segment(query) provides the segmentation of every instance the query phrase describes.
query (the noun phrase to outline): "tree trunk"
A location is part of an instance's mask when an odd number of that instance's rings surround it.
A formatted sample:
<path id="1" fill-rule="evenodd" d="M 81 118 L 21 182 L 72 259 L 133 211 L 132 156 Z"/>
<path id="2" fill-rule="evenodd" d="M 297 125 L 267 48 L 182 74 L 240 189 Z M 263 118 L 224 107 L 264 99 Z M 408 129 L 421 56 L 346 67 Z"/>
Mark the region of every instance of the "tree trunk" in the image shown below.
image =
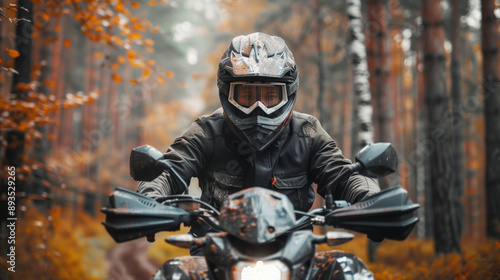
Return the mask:
<path id="1" fill-rule="evenodd" d="M 471 39 L 475 37 L 480 37 L 481 30 L 473 28 L 467 28 L 465 34 L 467 43 L 462 45 L 464 49 L 464 57 L 462 69 L 464 70 L 464 76 L 463 91 L 465 100 L 463 109 L 466 113 L 465 124 L 465 137 L 466 169 L 464 173 L 466 174 L 465 204 L 466 214 L 464 218 L 466 229 L 465 233 L 467 240 L 471 240 L 479 242 L 483 241 L 486 237 L 486 201 L 485 190 L 486 160 L 484 106 L 482 98 L 481 81 L 477 79 L 482 74 L 477 71 L 482 68 L 482 62 L 480 58 L 481 54 L 476 50 L 477 40 Z M 480 6 L 469 5 L 469 12 L 480 12 Z"/>
<path id="2" fill-rule="evenodd" d="M 387 23 L 387 18 L 385 8 L 381 0 L 369 0 L 368 16 L 369 28 L 367 42 L 370 41 L 370 54 L 374 57 L 369 62 L 369 66 L 372 70 L 371 74 L 372 96 L 374 127 L 374 137 L 375 141 L 394 143 L 394 136 L 392 126 L 392 122 L 394 114 L 393 96 L 389 82 L 390 76 L 390 66 L 388 42 Z M 382 190 L 388 188 L 393 180 L 388 177 L 379 178 L 379 184 Z"/>
<path id="3" fill-rule="evenodd" d="M 39 38 L 33 40 L 33 63 L 38 66 L 40 70 L 40 74 L 38 77 L 38 81 L 37 91 L 45 96 L 49 96 L 49 88 L 43 83 L 49 80 L 50 74 L 52 70 L 51 64 L 46 63 L 51 60 L 52 55 L 49 44 L 50 40 L 56 36 L 52 21 L 42 25 Z M 46 156 L 50 148 L 50 143 L 48 137 L 49 129 L 47 124 L 42 124 L 36 127 L 41 137 L 35 140 L 35 143 L 33 151 L 33 158 L 39 163 L 44 165 Z M 29 191 L 29 195 L 48 196 L 52 188 L 47 187 L 44 183 L 48 178 L 47 170 L 44 168 L 38 168 L 33 171 L 33 180 Z M 50 199 L 45 199 L 43 200 L 35 200 L 34 202 L 38 207 L 39 211 L 47 212 L 50 208 L 51 204 Z M 38 6 L 34 9 L 38 9 L 42 10 L 43 7 Z M 35 15 L 38 11 L 34 11 Z"/>
<path id="4" fill-rule="evenodd" d="M 414 122 L 413 133 L 413 144 L 412 151 L 409 155 L 409 161 L 412 166 L 414 177 L 413 184 L 415 187 L 415 201 L 421 204 L 417 214 L 421 221 L 416 225 L 415 232 L 418 238 L 431 238 L 433 235 L 433 220 L 430 190 L 429 186 L 430 178 L 429 163 L 428 165 L 425 143 L 427 127 L 427 120 L 424 108 L 425 98 L 424 73 L 418 66 L 422 60 L 423 57 L 421 24 L 416 21 L 416 18 L 420 17 L 421 13 L 421 6 L 418 9 L 412 10 L 414 26 L 412 27 L 413 33 L 411 37 L 412 41 L 412 49 L 415 53 L 415 65 L 413 68 L 413 74 L 415 78 L 414 86 L 415 88 L 415 109 L 413 118 Z"/>
<path id="5" fill-rule="evenodd" d="M 21 83 L 29 84 L 31 80 L 32 46 L 32 38 L 33 6 L 32 2 L 28 0 L 18 0 L 18 7 L 23 7 L 23 9 L 18 9 L 17 18 L 24 19 L 18 22 L 16 29 L 15 47 L 20 54 L 15 60 L 15 68 L 18 73 L 13 76 L 12 90 L 15 94 L 15 98 L 18 100 L 24 99 L 27 95 L 26 93 L 15 88 Z M 25 131 L 9 131 L 6 138 L 8 144 L 5 153 L 4 166 L 11 166 L 20 167 L 23 162 L 22 157 L 24 153 L 25 137 Z M 16 191 L 21 192 L 19 180 L 16 184 Z"/>
<path id="6" fill-rule="evenodd" d="M 15 89 L 19 83 L 29 83 L 31 79 L 32 41 L 33 3 L 28 0 L 19 0 L 17 5 L 23 9 L 18 9 L 17 18 L 25 20 L 19 21 L 16 27 L 15 48 L 20 54 L 15 60 L 15 68 L 18 73 L 14 75 L 11 91 L 15 93 L 15 99 L 21 100 L 27 96 L 25 92 Z M 18 130 L 7 131 L 4 139 L 7 143 L 2 164 L 2 169 L 6 175 L 14 166 L 15 176 L 15 190 L 16 194 L 22 193 L 25 189 L 25 184 L 19 175 L 23 162 L 22 157 L 25 152 L 24 148 L 25 142 L 25 132 Z M 0 248 L 2 252 L 9 252 L 3 249 L 8 248 L 7 239 L 8 233 L 4 231 L 7 229 L 7 223 L 16 223 L 17 211 L 19 207 L 15 207 L 13 211 L 8 210 L 7 199 L 2 199 L 0 205 L 1 220 L 0 225 L 1 241 Z M 7 181 L 2 179 L 1 195 L 7 197 L 8 191 L 11 193 L 12 189 L 7 188 Z M 16 197 L 16 205 L 19 205 L 19 201 Z"/>
<path id="7" fill-rule="evenodd" d="M 452 55 L 451 66 L 451 86 L 452 108 L 453 147 L 454 153 L 454 173 L 453 171 L 455 186 L 459 198 L 463 197 L 465 186 L 465 164 L 464 127 L 465 129 L 463 112 L 460 110 L 460 106 L 463 102 L 461 90 L 461 79 L 462 81 L 460 58 L 461 60 L 461 27 L 460 20 L 463 1 L 459 1 L 453 2 L 452 10 L 451 23 L 452 28 L 451 41 L 453 47 L 451 57 Z M 462 205 L 457 205 L 458 211 L 457 211 L 460 233 L 462 236 L 463 228 L 463 218 L 465 214 Z"/>
<path id="8" fill-rule="evenodd" d="M 500 197 L 500 116 L 500 85 L 498 63 L 499 58 L 496 43 L 498 34 L 496 30 L 497 20 L 494 13 L 494 0 L 481 0 L 481 7 L 482 16 L 483 68 L 484 102 L 485 111 L 486 131 L 486 182 L 487 212 L 487 235 L 500 240 L 500 205 L 498 201 Z"/>
<path id="9" fill-rule="evenodd" d="M 353 71 L 354 91 L 357 98 L 358 138 L 358 146 L 361 148 L 373 142 L 372 108 L 371 103 L 371 96 L 369 84 L 369 77 L 364 36 L 362 27 L 361 12 L 361 0 L 347 0 L 347 13 L 349 21 L 349 49 L 353 66 Z"/>
<path id="10" fill-rule="evenodd" d="M 387 27 L 385 11 L 381 0 L 370 0 L 368 3 L 368 14 L 367 29 L 365 30 L 367 51 L 368 57 L 367 62 L 370 75 L 369 80 L 372 97 L 373 111 L 374 141 L 387 141 L 386 127 L 384 121 L 387 114 L 384 101 L 384 92 L 387 88 L 387 78 L 389 74 L 388 68 L 386 36 L 386 31 Z M 379 243 L 368 240 L 368 257 L 370 262 L 375 262 L 375 256 Z M 383 190 L 388 187 L 388 182 L 383 178 L 379 178 L 378 183 Z"/>
<path id="11" fill-rule="evenodd" d="M 64 97 L 63 89 L 64 79 L 63 75 L 60 74 L 65 72 L 61 64 L 62 56 L 63 40 L 60 38 L 54 42 L 51 47 L 51 58 L 48 64 L 51 65 L 51 69 L 49 77 L 49 80 L 55 82 L 55 87 L 51 90 L 53 90 L 56 100 L 60 100 Z M 53 118 L 58 125 L 59 126 L 52 126 L 49 133 L 57 136 L 55 141 L 51 142 L 51 149 L 56 150 L 62 146 L 62 140 L 60 136 L 62 121 L 61 115 L 62 115 L 65 109 L 61 108 L 55 112 Z M 61 30 L 61 35 L 65 28 L 63 17 L 55 19 L 54 26 L 60 26 Z"/>
<path id="12" fill-rule="evenodd" d="M 443 20 L 440 1 L 423 0 L 423 21 L 424 67 L 425 99 L 428 119 L 427 136 L 430 170 L 430 182 L 432 205 L 434 216 L 434 232 L 435 250 L 437 254 L 444 254 L 454 252 L 461 252 L 460 237 L 460 223 L 457 219 L 457 206 L 460 202 L 457 195 L 457 191 L 453 183 L 453 158 L 451 122 L 446 116 L 449 106 L 449 99 L 446 86 L 446 70 L 444 52 L 444 35 Z"/>

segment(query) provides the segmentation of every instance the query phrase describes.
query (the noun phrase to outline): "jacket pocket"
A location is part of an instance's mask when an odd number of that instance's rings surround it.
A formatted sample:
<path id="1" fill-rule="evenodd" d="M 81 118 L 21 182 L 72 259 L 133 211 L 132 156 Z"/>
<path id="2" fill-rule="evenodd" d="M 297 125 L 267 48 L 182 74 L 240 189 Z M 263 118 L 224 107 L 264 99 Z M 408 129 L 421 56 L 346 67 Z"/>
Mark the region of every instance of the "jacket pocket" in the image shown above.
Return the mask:
<path id="1" fill-rule="evenodd" d="M 282 177 L 276 176 L 276 182 L 274 186 L 278 189 L 295 189 L 304 187 L 307 183 L 308 182 L 306 173 L 302 173 L 298 174 L 292 175 Z"/>
<path id="2" fill-rule="evenodd" d="M 219 171 L 213 171 L 213 177 L 215 180 L 215 182 L 219 184 L 227 187 L 240 188 L 240 189 L 245 187 L 245 179 L 243 176 L 239 176 L 231 175 L 225 172 Z"/>
<path id="3" fill-rule="evenodd" d="M 295 210 L 307 211 L 312 205 L 312 201 L 314 201 L 314 191 L 310 184 L 308 186 L 308 178 L 306 172 L 302 173 L 280 177 L 276 176 L 276 183 L 274 184 L 275 190 L 281 193 L 286 195 L 291 201 L 293 205 Z"/>

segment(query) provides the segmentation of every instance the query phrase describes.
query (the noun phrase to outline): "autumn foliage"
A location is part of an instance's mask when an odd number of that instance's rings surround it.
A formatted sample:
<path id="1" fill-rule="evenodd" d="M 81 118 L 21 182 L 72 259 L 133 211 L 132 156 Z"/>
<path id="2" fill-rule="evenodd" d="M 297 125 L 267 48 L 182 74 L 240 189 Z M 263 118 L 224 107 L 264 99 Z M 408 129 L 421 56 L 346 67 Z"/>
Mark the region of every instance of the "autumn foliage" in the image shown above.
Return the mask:
<path id="1" fill-rule="evenodd" d="M 492 240 L 486 241 L 478 246 L 471 246 L 469 242 L 464 241 L 462 246 L 464 250 L 463 254 L 452 254 L 435 256 L 432 240 L 425 240 L 410 238 L 402 242 L 398 241 L 385 240 L 381 243 L 376 253 L 375 262 L 368 262 L 367 249 L 367 240 L 366 236 L 357 234 L 355 239 L 347 244 L 332 248 L 325 245 L 320 245 L 319 250 L 343 250 L 354 254 L 365 262 L 370 270 L 374 273 L 375 279 L 396 280 L 412 280 L 423 279 L 438 280 L 447 279 L 451 280 L 480 279 L 489 280 L 498 279 L 500 272 L 500 242 Z"/>
<path id="2" fill-rule="evenodd" d="M 25 146 L 26 154 L 20 155 L 24 163 L 19 175 L 21 179 L 26 179 L 32 170 L 46 167 L 40 162 L 30 161 L 31 153 L 37 142 L 46 139 L 50 141 L 62 141 L 58 134 L 61 129 L 65 129 L 64 116 L 82 106 L 94 104 L 103 92 L 109 94 L 110 86 L 100 87 L 95 85 L 109 80 L 116 84 L 128 83 L 134 85 L 149 83 L 161 84 L 167 79 L 173 77 L 173 71 L 158 71 L 155 60 L 149 54 L 154 53 L 154 41 L 147 36 L 159 32 L 161 28 L 144 19 L 133 15 L 132 11 L 142 6 L 139 2 L 107 1 L 67 1 L 35 0 L 31 11 L 14 3 L 0 4 L 1 15 L 7 25 L 1 29 L 8 34 L 3 46 L 13 42 L 15 25 L 25 19 L 16 17 L 16 12 L 22 10 L 33 14 L 32 30 L 33 56 L 29 82 L 12 85 L 13 75 L 20 75 L 14 65 L 16 60 L 21 54 L 12 46 L 2 49 L 0 55 L 0 105 L 1 117 L 0 128 L 3 148 L 13 148 L 20 145 Z M 71 55 L 72 49 L 79 48 L 74 43 L 73 35 L 65 31 L 75 21 L 80 24 L 81 35 L 95 46 L 87 67 L 91 68 L 93 63 L 106 71 L 102 77 L 93 78 L 87 77 L 90 83 L 84 87 L 68 92 L 63 84 L 68 83 L 59 71 L 67 71 L 61 58 L 65 56 L 64 51 Z M 25 137 L 22 142 L 6 141 L 6 134 L 11 131 L 21 132 Z M 166 1 L 148 1 L 147 6 L 166 5 Z M 78 56 L 86 55 L 80 52 Z M 84 76 L 77 79 L 83 80 Z"/>
<path id="3" fill-rule="evenodd" d="M 16 247 L 16 272 L 9 275 L 12 279 L 78 279 L 93 280 L 106 278 L 107 270 L 106 252 L 115 245 L 100 223 L 101 217 L 91 217 L 79 211 L 74 217 L 70 208 L 55 208 L 46 214 L 39 213 L 32 205 L 20 215 L 17 232 Z M 0 257 L 2 266 L 7 266 L 4 256 Z"/>

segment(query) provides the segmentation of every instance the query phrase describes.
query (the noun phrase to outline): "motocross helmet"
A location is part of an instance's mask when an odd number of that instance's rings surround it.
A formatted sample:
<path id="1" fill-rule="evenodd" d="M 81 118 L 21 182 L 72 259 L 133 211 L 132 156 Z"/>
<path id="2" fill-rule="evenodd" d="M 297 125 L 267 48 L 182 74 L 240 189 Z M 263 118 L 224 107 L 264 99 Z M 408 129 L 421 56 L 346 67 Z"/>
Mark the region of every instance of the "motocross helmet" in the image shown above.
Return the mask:
<path id="1" fill-rule="evenodd" d="M 296 99 L 296 94 L 299 82 L 298 71 L 292 54 L 282 38 L 261 33 L 253 33 L 235 37 L 222 56 L 219 64 L 217 82 L 221 104 L 226 118 L 237 136 L 256 150 L 261 151 L 270 145 L 278 136 L 288 122 Z"/>

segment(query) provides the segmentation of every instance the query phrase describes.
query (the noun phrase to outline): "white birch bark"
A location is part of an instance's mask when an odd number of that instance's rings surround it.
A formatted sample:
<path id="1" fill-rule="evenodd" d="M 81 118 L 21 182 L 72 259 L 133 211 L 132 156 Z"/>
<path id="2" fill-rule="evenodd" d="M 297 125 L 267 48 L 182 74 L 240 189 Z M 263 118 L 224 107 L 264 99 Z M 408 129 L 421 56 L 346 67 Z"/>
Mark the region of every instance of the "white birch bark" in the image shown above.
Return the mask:
<path id="1" fill-rule="evenodd" d="M 349 21 L 349 34 L 350 32 L 348 48 L 353 68 L 353 74 L 354 92 L 357 98 L 358 138 L 358 146 L 361 148 L 368 144 L 373 143 L 374 134 L 373 132 L 372 115 L 371 94 L 369 84 L 369 74 L 367 62 L 367 55 L 364 36 L 362 27 L 361 8 L 361 0 L 347 0 L 347 13 Z"/>

